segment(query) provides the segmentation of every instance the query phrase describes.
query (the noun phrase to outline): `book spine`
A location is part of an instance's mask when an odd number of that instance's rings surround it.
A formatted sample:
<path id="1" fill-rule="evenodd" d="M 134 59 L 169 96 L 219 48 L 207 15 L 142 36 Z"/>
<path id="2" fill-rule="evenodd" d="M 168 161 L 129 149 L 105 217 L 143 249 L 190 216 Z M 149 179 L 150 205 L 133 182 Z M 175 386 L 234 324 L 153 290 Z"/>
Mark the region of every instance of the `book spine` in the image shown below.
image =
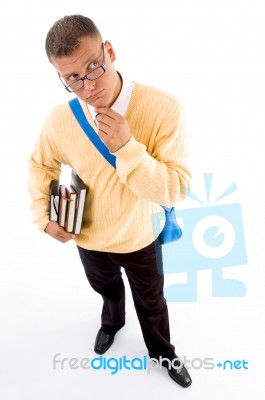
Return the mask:
<path id="1" fill-rule="evenodd" d="M 76 204 L 76 193 L 70 192 L 71 191 L 67 189 L 67 191 L 69 202 L 67 212 L 65 230 L 68 232 L 73 232 L 75 216 Z"/>
<path id="2" fill-rule="evenodd" d="M 49 211 L 50 211 L 49 215 L 50 217 L 50 221 L 58 221 L 59 205 L 59 197 L 60 199 L 59 192 L 59 181 L 57 180 L 52 180 L 50 186 L 50 198 Z"/>
<path id="3" fill-rule="evenodd" d="M 85 199 L 86 195 L 86 191 L 85 190 L 81 190 L 78 194 L 78 200 L 76 210 L 76 216 L 75 220 L 74 233 L 76 234 L 80 234 L 81 232 L 82 224 L 84 209 Z"/>
<path id="4" fill-rule="evenodd" d="M 59 210 L 59 206 L 60 196 L 58 195 L 51 195 L 50 198 L 50 221 L 58 221 Z"/>
<path id="5" fill-rule="evenodd" d="M 58 221 L 60 226 L 65 227 L 66 220 L 66 216 L 68 204 L 68 199 L 65 186 L 64 185 L 60 185 L 60 194 L 59 213 L 59 219 Z"/>

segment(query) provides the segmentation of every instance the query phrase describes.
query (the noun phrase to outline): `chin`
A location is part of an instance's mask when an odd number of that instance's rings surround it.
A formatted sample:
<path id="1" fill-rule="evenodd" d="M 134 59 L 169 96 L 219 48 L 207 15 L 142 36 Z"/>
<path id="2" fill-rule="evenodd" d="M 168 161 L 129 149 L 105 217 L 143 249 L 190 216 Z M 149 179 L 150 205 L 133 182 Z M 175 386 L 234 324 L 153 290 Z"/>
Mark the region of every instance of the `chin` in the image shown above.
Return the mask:
<path id="1" fill-rule="evenodd" d="M 96 108 L 96 107 L 100 108 L 101 107 L 108 107 L 107 102 L 106 100 L 102 99 L 97 99 L 93 101 L 92 99 L 92 102 L 89 98 L 85 100 L 90 106 L 91 104 L 91 106 Z"/>

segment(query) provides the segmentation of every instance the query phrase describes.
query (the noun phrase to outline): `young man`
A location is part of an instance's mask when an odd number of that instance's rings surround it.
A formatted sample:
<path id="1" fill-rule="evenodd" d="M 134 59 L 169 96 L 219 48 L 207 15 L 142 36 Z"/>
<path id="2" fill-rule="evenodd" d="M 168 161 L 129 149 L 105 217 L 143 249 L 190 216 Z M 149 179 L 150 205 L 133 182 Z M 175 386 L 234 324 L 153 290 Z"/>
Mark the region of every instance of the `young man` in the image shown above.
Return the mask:
<path id="1" fill-rule="evenodd" d="M 100 330 L 97 335 L 94 349 L 97 354 L 104 354 L 112 344 L 115 334 L 125 325 L 125 297 L 121 266 L 127 275 L 143 335 L 150 356 L 158 361 L 162 357 L 170 360 L 163 362 L 171 378 L 184 387 L 191 385 L 191 379 L 185 367 L 181 362 L 177 368 L 170 368 L 170 362 L 177 358 L 174 347 L 170 342 L 170 336 L 167 306 L 163 294 L 162 255 L 158 236 L 160 231 L 154 232 L 152 225 L 152 214 L 162 211 L 160 205 L 173 206 L 183 199 L 183 192 L 189 185 L 190 176 L 187 166 L 184 127 L 179 105 L 173 97 L 156 89 L 126 80 L 115 70 L 114 63 L 116 56 L 110 41 L 103 41 L 100 33 L 91 19 L 78 15 L 64 17 L 56 22 L 47 34 L 46 43 L 47 56 L 57 72 L 61 82 L 69 92 L 75 92 L 87 119 L 112 154 L 116 156 L 116 170 L 112 167 L 92 144 L 80 127 L 67 103 L 53 109 L 46 120 L 30 161 L 29 189 L 32 199 L 34 222 L 38 224 L 41 231 L 62 242 L 75 240 L 88 280 L 93 289 L 102 295 L 103 301 Z M 83 220 L 82 233 L 76 237 L 67 232 L 54 221 L 49 221 L 49 189 L 51 180 L 59 179 L 61 163 L 73 168 L 89 188 L 89 193 Z"/>

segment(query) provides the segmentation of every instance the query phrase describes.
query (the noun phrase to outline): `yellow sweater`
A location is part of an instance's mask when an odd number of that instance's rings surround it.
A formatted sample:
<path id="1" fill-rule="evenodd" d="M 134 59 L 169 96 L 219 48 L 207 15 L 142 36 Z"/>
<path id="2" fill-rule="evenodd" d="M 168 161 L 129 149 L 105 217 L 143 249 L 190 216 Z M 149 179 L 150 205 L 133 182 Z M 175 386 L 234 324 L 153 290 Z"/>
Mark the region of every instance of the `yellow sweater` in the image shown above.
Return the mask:
<path id="1" fill-rule="evenodd" d="M 182 116 L 178 102 L 170 95 L 148 86 L 135 83 L 134 88 L 125 116 L 131 129 L 132 137 L 126 145 L 113 154 L 116 156 L 116 170 L 108 163 L 93 145 L 82 130 L 72 113 L 68 103 L 54 107 L 48 116 L 30 159 L 29 174 L 29 191 L 32 201 L 33 220 L 43 232 L 49 221 L 49 187 L 52 179 L 59 180 L 61 164 L 65 164 L 73 168 L 89 188 L 81 234 L 76 237 L 75 243 L 86 249 L 123 253 L 136 251 L 150 244 L 160 233 L 160 227 L 155 233 L 152 224 L 152 214 L 163 211 L 159 205 L 171 206 L 176 204 L 184 198 L 183 189 L 189 186 L 190 175 L 187 166 L 186 138 Z M 92 127 L 97 130 L 84 102 L 81 102 L 83 110 Z"/>

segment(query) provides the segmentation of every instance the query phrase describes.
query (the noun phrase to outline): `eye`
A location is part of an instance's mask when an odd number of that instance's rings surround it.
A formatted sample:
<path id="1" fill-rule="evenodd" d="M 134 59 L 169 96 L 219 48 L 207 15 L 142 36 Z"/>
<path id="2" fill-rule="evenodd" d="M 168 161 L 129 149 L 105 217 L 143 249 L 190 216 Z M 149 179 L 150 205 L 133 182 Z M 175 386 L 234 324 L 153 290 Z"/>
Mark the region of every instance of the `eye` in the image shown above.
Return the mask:
<path id="1" fill-rule="evenodd" d="M 66 80 L 70 82 L 76 81 L 79 77 L 79 74 L 72 74 L 71 76 L 67 77 L 67 79 Z"/>
<path id="2" fill-rule="evenodd" d="M 94 69 L 98 67 L 99 65 L 98 61 L 93 61 L 91 64 L 90 62 L 89 69 Z"/>

